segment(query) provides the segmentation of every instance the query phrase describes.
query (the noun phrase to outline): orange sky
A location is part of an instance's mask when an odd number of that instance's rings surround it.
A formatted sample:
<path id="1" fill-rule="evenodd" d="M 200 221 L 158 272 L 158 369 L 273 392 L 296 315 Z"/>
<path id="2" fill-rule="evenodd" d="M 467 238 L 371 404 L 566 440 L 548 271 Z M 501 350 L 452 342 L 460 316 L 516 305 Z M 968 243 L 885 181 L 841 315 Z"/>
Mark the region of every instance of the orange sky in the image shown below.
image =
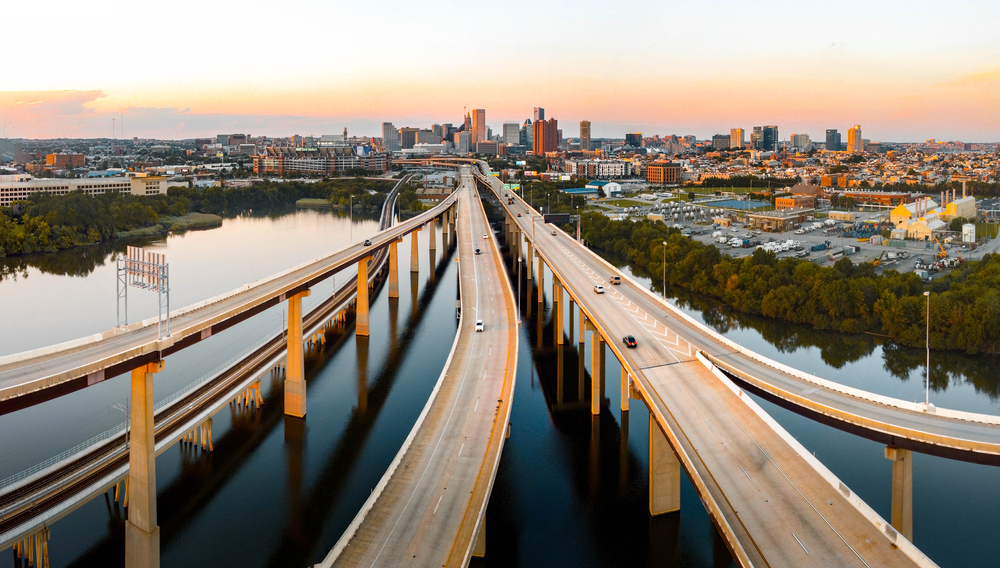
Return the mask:
<path id="1" fill-rule="evenodd" d="M 505 121 L 523 122 L 537 105 L 559 120 L 567 137 L 576 136 L 580 119 L 592 120 L 594 137 L 621 136 L 626 132 L 694 134 L 701 138 L 736 127 L 778 123 L 783 138 L 802 131 L 819 140 L 826 129 L 862 124 L 866 139 L 896 141 L 931 138 L 988 141 L 1000 140 L 1000 49 L 993 24 L 1000 20 L 1000 3 L 971 1 L 949 6 L 928 2 L 844 2 L 814 7 L 780 0 L 763 7 L 723 0 L 704 6 L 667 2 L 640 9 L 587 1 L 474 6 L 459 2 L 303 3 L 283 13 L 271 3 L 251 1 L 238 10 L 181 0 L 169 14 L 124 2 L 71 3 L 55 1 L 44 30 L 54 40 L 37 43 L 37 26 L 5 28 L 8 45 L 27 45 L 31 59 L 45 64 L 0 80 L 0 113 L 10 137 L 110 137 L 113 117 L 124 118 L 124 136 L 183 138 L 233 131 L 276 136 L 340 132 L 346 125 L 353 133 L 379 135 L 381 121 L 414 126 L 460 121 L 465 107 L 487 108 L 487 122 L 497 132 Z M 92 31 L 104 27 L 121 32 L 124 43 L 104 51 L 94 48 Z M 11 22 L 33 14 L 26 2 L 12 7 Z M 129 30 L 134 20 L 147 24 L 149 42 Z M 89 42 L 83 57 L 70 56 L 81 42 Z M 118 26 L 108 15 L 129 14 Z"/>

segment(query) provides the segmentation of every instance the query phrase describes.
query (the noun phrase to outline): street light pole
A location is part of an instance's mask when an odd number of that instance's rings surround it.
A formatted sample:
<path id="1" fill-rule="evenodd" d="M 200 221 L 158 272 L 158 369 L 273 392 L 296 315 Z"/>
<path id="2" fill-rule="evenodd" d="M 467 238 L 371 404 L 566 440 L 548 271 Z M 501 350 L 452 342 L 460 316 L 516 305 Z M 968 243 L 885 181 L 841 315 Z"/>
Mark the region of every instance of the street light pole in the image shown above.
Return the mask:
<path id="1" fill-rule="evenodd" d="M 929 302 L 930 292 L 925 290 L 924 294 L 927 299 L 926 304 L 926 376 L 925 399 L 925 408 L 929 408 L 929 362 L 930 358 L 929 337 Z"/>
<path id="2" fill-rule="evenodd" d="M 663 280 L 662 285 L 661 294 L 665 301 L 665 253 L 667 242 L 663 240 L 663 259 L 662 263 L 663 273 Z"/>

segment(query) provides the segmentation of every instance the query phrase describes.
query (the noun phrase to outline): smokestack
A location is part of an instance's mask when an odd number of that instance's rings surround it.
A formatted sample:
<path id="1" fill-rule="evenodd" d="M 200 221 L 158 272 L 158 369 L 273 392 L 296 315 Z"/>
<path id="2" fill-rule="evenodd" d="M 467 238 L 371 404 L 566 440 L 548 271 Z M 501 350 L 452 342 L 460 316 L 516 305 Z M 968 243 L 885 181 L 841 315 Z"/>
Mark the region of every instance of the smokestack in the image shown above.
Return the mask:
<path id="1" fill-rule="evenodd" d="M 953 188 L 952 191 L 952 197 L 951 201 L 953 204 L 956 199 L 957 189 Z"/>
<path id="2" fill-rule="evenodd" d="M 963 199 L 967 197 L 966 190 L 966 180 L 964 180 L 962 181 L 963 191 Z"/>

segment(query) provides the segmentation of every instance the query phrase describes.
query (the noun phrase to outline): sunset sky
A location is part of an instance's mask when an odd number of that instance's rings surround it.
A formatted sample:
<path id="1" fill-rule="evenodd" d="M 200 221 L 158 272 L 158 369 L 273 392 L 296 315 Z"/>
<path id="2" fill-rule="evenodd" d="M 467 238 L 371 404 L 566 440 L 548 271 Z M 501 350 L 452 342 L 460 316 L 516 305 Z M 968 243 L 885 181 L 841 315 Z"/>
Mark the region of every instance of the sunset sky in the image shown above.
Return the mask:
<path id="1" fill-rule="evenodd" d="M 437 2 L 318 1 L 222 3 L 182 0 L 166 3 L 49 1 L 41 11 L 38 4 L 19 0 L 5 5 L 3 40 L 8 63 L 0 78 L 0 115 L 9 138 L 111 137 L 113 118 L 124 119 L 124 137 L 187 138 L 233 132 L 274 135 L 339 133 L 346 126 L 353 135 L 379 135 L 383 120 L 401 127 L 461 121 L 465 107 L 487 109 L 487 123 L 498 133 L 503 122 L 523 122 L 537 105 L 559 120 L 565 137 L 576 137 L 580 119 L 592 120 L 594 137 L 622 137 L 627 130 L 649 134 L 695 134 L 701 139 L 733 128 L 776 123 L 783 139 L 803 132 L 820 141 L 826 129 L 862 125 L 865 138 L 882 141 L 959 140 L 970 142 L 1000 140 L 1000 1 L 752 2 L 745 1 L 623 3 L 583 1 Z"/>

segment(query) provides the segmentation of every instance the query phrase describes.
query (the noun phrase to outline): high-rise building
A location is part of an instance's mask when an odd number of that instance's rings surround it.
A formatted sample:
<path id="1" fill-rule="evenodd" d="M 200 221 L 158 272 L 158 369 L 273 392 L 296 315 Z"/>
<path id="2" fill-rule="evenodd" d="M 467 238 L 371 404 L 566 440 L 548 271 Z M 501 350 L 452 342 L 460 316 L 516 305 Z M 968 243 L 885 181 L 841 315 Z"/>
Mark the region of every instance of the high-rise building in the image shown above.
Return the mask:
<path id="1" fill-rule="evenodd" d="M 642 146 L 642 133 L 626 133 L 625 138 L 625 146 L 631 146 L 637 148 Z"/>
<path id="2" fill-rule="evenodd" d="M 580 151 L 590 151 L 591 149 L 590 143 L 591 137 L 591 125 L 590 121 L 580 121 Z"/>
<path id="3" fill-rule="evenodd" d="M 435 134 L 432 130 L 418 130 L 415 135 L 415 144 L 439 144 L 441 140 L 439 136 Z"/>
<path id="4" fill-rule="evenodd" d="M 849 152 L 856 153 L 864 151 L 864 145 L 860 125 L 856 125 L 850 129 L 849 128 L 847 149 Z"/>
<path id="5" fill-rule="evenodd" d="M 503 123 L 503 143 L 510 145 L 516 145 L 520 143 L 520 126 L 516 123 Z"/>
<path id="6" fill-rule="evenodd" d="M 827 151 L 840 151 L 841 147 L 841 136 L 837 129 L 827 129 L 826 132 L 826 147 Z"/>
<path id="7" fill-rule="evenodd" d="M 400 137 L 400 149 L 412 149 L 416 141 L 416 133 L 420 130 L 416 128 L 404 127 L 399 129 Z"/>
<path id="8" fill-rule="evenodd" d="M 730 148 L 738 148 L 743 149 L 745 142 L 745 131 L 741 128 L 732 128 L 730 135 Z"/>
<path id="9" fill-rule="evenodd" d="M 463 131 L 455 134 L 455 138 L 456 154 L 468 154 L 473 145 L 471 142 L 471 133 Z"/>
<path id="10" fill-rule="evenodd" d="M 474 144 L 478 142 L 487 140 L 487 130 L 485 120 L 485 109 L 475 109 L 472 111 L 471 124 L 472 143 Z"/>
<path id="11" fill-rule="evenodd" d="M 538 120 L 533 123 L 533 153 L 537 156 L 542 156 L 547 152 L 554 152 L 558 150 L 558 124 L 556 119 L 553 118 L 548 120 Z"/>
<path id="12" fill-rule="evenodd" d="M 799 150 L 810 150 L 811 142 L 808 134 L 792 134 L 790 138 L 791 145 L 794 149 Z"/>
<path id="13" fill-rule="evenodd" d="M 431 131 L 437 136 L 439 141 L 443 136 L 442 130 L 442 126 L 439 124 L 433 124 L 431 128 Z"/>
<path id="14" fill-rule="evenodd" d="M 534 107 L 534 122 L 545 121 L 545 109 L 541 107 Z"/>
<path id="15" fill-rule="evenodd" d="M 780 139 L 777 125 L 768 125 L 763 127 L 762 149 L 772 151 L 777 151 Z"/>
<path id="16" fill-rule="evenodd" d="M 472 121 L 471 114 L 467 112 L 467 113 L 464 120 L 464 131 L 472 133 Z"/>
<path id="17" fill-rule="evenodd" d="M 757 150 L 763 149 L 763 127 L 757 126 L 752 128 L 751 137 L 751 148 Z"/>
<path id="18" fill-rule="evenodd" d="M 384 122 L 382 126 L 382 135 L 383 147 L 385 151 L 397 151 L 401 149 L 400 142 L 400 136 L 399 132 L 391 122 Z"/>
<path id="19" fill-rule="evenodd" d="M 533 147 L 533 128 L 531 119 L 526 119 L 520 130 L 520 145 L 528 147 Z"/>
<path id="20" fill-rule="evenodd" d="M 712 137 L 712 145 L 713 149 L 720 150 L 727 149 L 731 147 L 731 142 L 732 138 L 731 135 L 717 134 Z"/>

